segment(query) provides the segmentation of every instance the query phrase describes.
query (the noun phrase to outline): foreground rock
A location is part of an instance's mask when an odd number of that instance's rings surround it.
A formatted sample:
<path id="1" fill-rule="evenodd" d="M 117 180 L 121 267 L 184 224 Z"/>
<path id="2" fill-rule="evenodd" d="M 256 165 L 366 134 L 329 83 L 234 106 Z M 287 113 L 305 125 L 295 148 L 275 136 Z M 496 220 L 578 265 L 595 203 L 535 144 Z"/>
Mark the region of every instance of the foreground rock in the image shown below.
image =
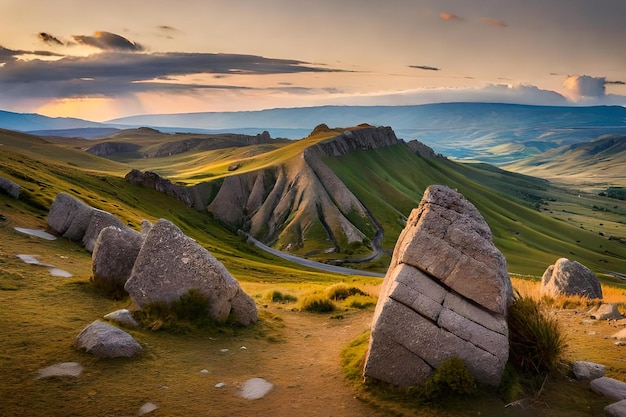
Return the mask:
<path id="1" fill-rule="evenodd" d="M 101 230 L 108 226 L 113 226 L 121 229 L 126 228 L 119 219 L 107 212 L 93 208 L 81 201 L 65 193 L 59 193 L 56 197 L 50 209 L 48 217 L 48 226 L 64 237 L 73 241 L 80 241 L 89 252 L 93 251 L 96 240 Z"/>
<path id="2" fill-rule="evenodd" d="M 599 378 L 605 376 L 605 366 L 597 363 L 582 361 L 577 361 L 572 365 L 572 370 L 577 380 L 589 380 Z"/>
<path id="3" fill-rule="evenodd" d="M 118 328 L 97 320 L 92 323 L 83 329 L 76 339 L 75 344 L 79 349 L 83 349 L 94 355 L 102 358 L 131 357 L 141 353 L 142 349 L 132 336 Z"/>
<path id="4" fill-rule="evenodd" d="M 582 296 L 591 299 L 602 299 L 602 291 L 599 279 L 593 272 L 581 264 L 575 261 L 571 261 L 566 258 L 559 258 L 555 264 L 548 267 L 542 277 L 540 292 L 542 296 L 546 295 L 551 297 L 566 296 Z"/>
<path id="5" fill-rule="evenodd" d="M 626 417 L 626 400 L 622 400 L 620 401 L 607 406 L 604 408 L 605 416 L 608 417 Z"/>
<path id="6" fill-rule="evenodd" d="M 369 348 L 364 369 L 364 376 L 402 387 L 422 384 L 442 362 L 453 356 L 461 358 L 479 382 L 494 385 L 498 384 L 508 358 L 508 328 L 505 317 L 512 298 L 512 289 L 504 257 L 494 245 L 490 229 L 476 208 L 457 192 L 443 186 L 431 186 L 426 191 L 418 208 L 412 212 L 397 242 L 391 263 L 383 284 L 374 316 Z"/>
<path id="7" fill-rule="evenodd" d="M 125 309 L 120 309 L 102 316 L 106 320 L 114 322 L 122 326 L 129 328 L 135 328 L 139 326 L 138 322 L 133 317 L 129 310 Z"/>
<path id="8" fill-rule="evenodd" d="M 605 377 L 601 377 L 591 381 L 590 386 L 591 390 L 601 395 L 615 399 L 620 400 L 626 399 L 626 383 L 611 378 Z"/>
<path id="9" fill-rule="evenodd" d="M 218 260 L 169 221 L 160 219 L 150 230 L 145 237 L 145 241 L 136 259 L 131 276 L 126 282 L 125 288 L 139 308 L 154 302 L 170 303 L 193 289 L 197 290 L 209 298 L 209 316 L 218 321 L 225 321 L 231 313 L 238 322 L 245 325 L 256 323 L 258 313 L 254 302 L 240 287 L 238 283 Z"/>
<path id="10" fill-rule="evenodd" d="M 131 274 L 136 259 L 145 239 L 145 235 L 128 228 L 106 227 L 100 233 L 96 241 L 92 255 L 92 264 L 93 280 L 94 284 L 108 293 L 113 295 L 120 294 L 127 294 L 123 287 Z"/>
<path id="11" fill-rule="evenodd" d="M 252 400 L 261 398 L 268 394 L 273 388 L 273 384 L 266 380 L 262 378 L 253 378 L 246 381 L 242 386 L 241 395 L 243 398 Z"/>
<path id="12" fill-rule="evenodd" d="M 590 318 L 597 320 L 619 320 L 623 318 L 623 315 L 620 313 L 616 304 L 602 304 L 601 306 L 594 310 L 589 313 Z"/>
<path id="13" fill-rule="evenodd" d="M 4 177 L 0 177 L 0 193 L 4 193 L 18 200 L 20 194 L 21 188 L 18 184 Z"/>

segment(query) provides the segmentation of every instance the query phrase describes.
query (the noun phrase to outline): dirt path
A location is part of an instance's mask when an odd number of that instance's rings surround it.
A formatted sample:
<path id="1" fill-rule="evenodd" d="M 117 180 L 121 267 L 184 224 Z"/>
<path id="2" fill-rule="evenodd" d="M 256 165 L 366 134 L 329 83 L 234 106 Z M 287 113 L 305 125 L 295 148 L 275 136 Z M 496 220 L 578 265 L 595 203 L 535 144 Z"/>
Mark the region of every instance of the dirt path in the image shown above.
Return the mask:
<path id="1" fill-rule="evenodd" d="M 269 365 L 265 371 L 265 378 L 277 385 L 266 398 L 248 403 L 246 409 L 251 415 L 268 416 L 327 416 L 340 417 L 377 415 L 371 408 L 357 399 L 343 376 L 340 365 L 340 351 L 349 342 L 368 329 L 371 321 L 371 312 L 360 312 L 341 319 L 331 319 L 323 316 L 288 311 L 282 315 L 285 325 L 284 332 L 287 339 L 276 345 L 275 351 L 266 353 L 272 355 L 270 359 L 262 359 Z"/>

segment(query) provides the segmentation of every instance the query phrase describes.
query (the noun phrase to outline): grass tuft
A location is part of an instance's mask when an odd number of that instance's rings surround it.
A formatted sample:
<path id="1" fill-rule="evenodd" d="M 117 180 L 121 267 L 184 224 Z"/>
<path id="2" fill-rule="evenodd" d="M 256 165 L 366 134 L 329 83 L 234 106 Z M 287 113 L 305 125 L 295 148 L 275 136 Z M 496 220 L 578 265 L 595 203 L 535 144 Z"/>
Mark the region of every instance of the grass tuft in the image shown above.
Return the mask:
<path id="1" fill-rule="evenodd" d="M 409 393 L 415 393 L 420 400 L 426 403 L 432 403 L 440 401 L 451 396 L 468 396 L 476 394 L 477 390 L 477 385 L 475 379 L 461 358 L 453 357 L 444 361 L 423 384 L 416 387 L 409 388 Z"/>
<path id="2" fill-rule="evenodd" d="M 367 294 L 358 288 L 353 286 L 349 286 L 345 284 L 340 283 L 330 286 L 326 291 L 328 298 L 335 301 L 344 300 L 351 296 L 358 295 L 367 296 Z"/>
<path id="3" fill-rule="evenodd" d="M 305 296 L 301 302 L 300 309 L 303 311 L 318 313 L 326 313 L 334 311 L 336 308 L 335 304 L 329 299 L 325 297 L 318 295 L 312 294 L 314 295 Z"/>
<path id="4" fill-rule="evenodd" d="M 161 330 L 167 330 L 173 333 L 188 333 L 196 329 L 202 329 L 207 328 L 216 323 L 209 317 L 209 304 L 208 297 L 197 290 L 192 289 L 170 304 L 163 302 L 155 302 L 145 305 L 142 309 L 135 312 L 134 317 L 140 324 L 149 329 L 154 331 Z"/>
<path id="5" fill-rule="evenodd" d="M 297 301 L 297 297 L 289 294 L 286 294 L 280 291 L 276 290 L 270 290 L 264 293 L 262 298 L 265 300 L 277 303 L 292 303 Z"/>
<path id="6" fill-rule="evenodd" d="M 558 370 L 562 365 L 562 358 L 567 345 L 565 337 L 561 332 L 557 320 L 545 314 L 537 301 L 530 297 L 521 295 L 517 293 L 514 301 L 509 309 L 507 318 L 509 329 L 510 353 L 510 361 L 516 368 L 522 372 L 533 374 L 543 374 Z"/>

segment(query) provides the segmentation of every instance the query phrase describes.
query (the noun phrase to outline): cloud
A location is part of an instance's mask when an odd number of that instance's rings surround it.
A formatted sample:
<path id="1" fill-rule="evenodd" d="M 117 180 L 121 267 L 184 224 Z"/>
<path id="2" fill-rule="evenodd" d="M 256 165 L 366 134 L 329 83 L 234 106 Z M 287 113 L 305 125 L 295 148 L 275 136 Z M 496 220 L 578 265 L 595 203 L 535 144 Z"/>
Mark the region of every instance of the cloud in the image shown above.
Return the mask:
<path id="1" fill-rule="evenodd" d="M 38 38 L 43 42 L 50 45 L 55 46 L 61 46 L 66 45 L 61 40 L 54 36 L 45 32 L 41 32 L 39 33 L 38 34 Z"/>
<path id="2" fill-rule="evenodd" d="M 202 82 L 182 84 L 176 81 L 177 77 L 192 75 L 215 75 L 219 76 L 281 74 L 327 72 L 341 72 L 336 70 L 314 66 L 306 62 L 287 59 L 275 59 L 252 55 L 201 53 L 145 53 L 105 52 L 82 57 L 66 56 L 57 60 L 17 60 L 16 55 L 31 53 L 27 51 L 15 51 L 0 47 L 0 62 L 5 62 L 0 68 L 0 89 L 5 99 L 27 97 L 67 98 L 76 97 L 110 97 L 152 91 L 223 89 L 227 90 L 246 89 L 236 85 L 217 85 Z"/>
<path id="3" fill-rule="evenodd" d="M 409 68 L 425 70 L 430 71 L 439 71 L 442 69 L 437 67 L 422 65 L 409 65 Z"/>
<path id="4" fill-rule="evenodd" d="M 45 51 L 37 50 L 33 51 L 19 50 L 13 50 L 5 48 L 0 45 L 0 64 L 5 64 L 5 66 L 9 63 L 14 61 L 18 61 L 18 58 L 25 55 L 31 55 L 43 57 L 59 57 L 63 56 L 63 55 L 49 51 Z M 5 67 L 0 67 L 1 68 Z"/>
<path id="5" fill-rule="evenodd" d="M 508 26 L 506 23 L 500 20 L 492 18 L 486 17 L 481 17 L 480 20 L 483 24 L 490 26 L 504 28 Z"/>
<path id="6" fill-rule="evenodd" d="M 604 77 L 595 77 L 584 75 L 569 75 L 563 83 L 563 85 L 567 92 L 568 97 L 574 101 L 578 101 L 589 98 L 599 98 L 604 97 L 606 92 L 605 88 L 606 80 Z"/>
<path id="7" fill-rule="evenodd" d="M 138 52 L 145 50 L 142 46 L 119 35 L 104 31 L 96 31 L 93 36 L 74 35 L 73 38 L 77 43 L 90 46 L 95 47 L 104 51 L 115 51 Z"/>
<path id="8" fill-rule="evenodd" d="M 626 82 L 618 80 L 612 81 L 607 80 L 606 79 L 605 84 L 618 85 L 626 85 Z"/>
<path id="9" fill-rule="evenodd" d="M 462 18 L 454 14 L 446 12 L 441 12 L 440 15 L 439 14 L 441 20 L 448 21 L 459 21 L 463 20 Z"/>

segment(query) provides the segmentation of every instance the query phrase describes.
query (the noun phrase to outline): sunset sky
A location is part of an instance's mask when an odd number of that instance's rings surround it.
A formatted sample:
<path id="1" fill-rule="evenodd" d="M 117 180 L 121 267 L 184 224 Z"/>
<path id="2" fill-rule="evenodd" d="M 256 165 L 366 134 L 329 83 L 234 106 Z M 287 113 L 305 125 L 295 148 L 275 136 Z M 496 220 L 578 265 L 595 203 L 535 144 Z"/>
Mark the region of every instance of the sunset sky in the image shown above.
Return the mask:
<path id="1" fill-rule="evenodd" d="M 51 116 L 68 116 L 100 121 L 136 114 L 250 110 L 332 104 L 372 105 L 419 104 L 431 102 L 480 101 L 557 105 L 626 104 L 626 0 L 323 0 L 311 1 L 289 0 L 99 0 L 0 0 L 0 109 L 19 112 L 35 112 Z"/>

